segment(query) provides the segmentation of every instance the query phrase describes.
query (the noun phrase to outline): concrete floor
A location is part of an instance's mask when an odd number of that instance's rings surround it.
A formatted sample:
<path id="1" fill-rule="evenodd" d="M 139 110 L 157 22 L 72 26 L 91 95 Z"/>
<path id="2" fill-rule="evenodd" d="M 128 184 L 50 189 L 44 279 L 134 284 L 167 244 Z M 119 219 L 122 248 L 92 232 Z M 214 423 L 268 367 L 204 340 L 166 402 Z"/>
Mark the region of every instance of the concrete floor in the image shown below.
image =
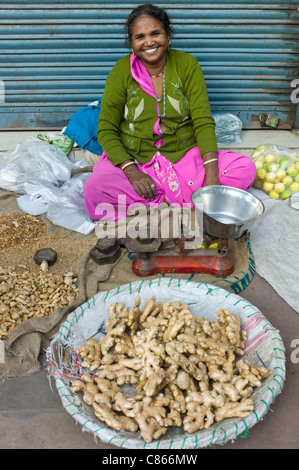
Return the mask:
<path id="1" fill-rule="evenodd" d="M 55 388 L 51 389 L 44 369 L 30 377 L 12 378 L 5 382 L 0 383 L 0 449 L 117 449 L 111 444 L 104 444 L 100 441 L 96 442 L 91 434 L 84 433 L 71 416 L 65 412 Z M 263 420 L 250 429 L 246 438 L 238 437 L 233 443 L 229 443 L 223 446 L 212 446 L 208 449 L 299 449 L 299 409 L 298 405 L 299 387 L 299 353 L 292 345 L 293 340 L 297 340 L 299 345 L 299 320 L 298 315 L 276 292 L 267 282 L 256 273 L 251 283 L 239 295 L 249 301 L 259 309 L 280 333 L 286 349 L 287 367 L 287 373 L 285 385 L 282 391 Z M 267 131 L 245 131 L 243 144 L 239 146 L 247 155 L 251 154 L 252 149 L 261 143 L 279 143 L 288 147 L 298 149 L 298 131 L 277 131 L 274 138 L 273 130 Z M 17 142 L 25 140 L 30 133 L 0 132 L 0 152 L 14 148 Z M 45 358 L 43 354 L 40 361 L 43 365 Z"/>

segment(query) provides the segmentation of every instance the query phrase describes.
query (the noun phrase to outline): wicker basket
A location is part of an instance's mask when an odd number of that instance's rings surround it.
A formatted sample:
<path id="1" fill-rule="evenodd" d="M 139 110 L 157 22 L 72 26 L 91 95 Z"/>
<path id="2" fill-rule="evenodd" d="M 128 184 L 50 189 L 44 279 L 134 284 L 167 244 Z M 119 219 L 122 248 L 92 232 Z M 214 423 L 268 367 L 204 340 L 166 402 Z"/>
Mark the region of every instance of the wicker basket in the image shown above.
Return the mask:
<path id="1" fill-rule="evenodd" d="M 92 433 L 103 442 L 110 443 L 121 448 L 172 449 L 190 449 L 207 447 L 213 444 L 223 444 L 234 439 L 239 435 L 246 436 L 249 429 L 263 419 L 283 387 L 286 375 L 285 362 L 285 347 L 278 331 L 263 315 L 257 308 L 242 297 L 210 284 L 167 278 L 160 278 L 149 281 L 144 280 L 120 286 L 110 291 L 101 292 L 72 312 L 64 322 L 47 350 L 48 362 L 52 368 L 47 371 L 54 380 L 64 408 L 84 430 Z M 71 352 L 76 347 L 83 345 L 92 335 L 97 339 L 104 333 L 103 326 L 108 316 L 108 307 L 113 302 L 123 302 L 126 307 L 132 307 L 137 293 L 141 296 L 142 304 L 154 295 L 159 302 L 177 300 L 181 302 L 188 302 L 192 315 L 202 315 L 210 319 L 216 317 L 219 308 L 226 308 L 232 313 L 240 316 L 242 328 L 247 330 L 247 340 L 244 355 L 254 364 L 259 366 L 263 365 L 272 370 L 272 374 L 264 380 L 261 387 L 255 389 L 251 397 L 254 401 L 255 409 L 246 419 L 236 418 L 226 419 L 213 425 L 208 429 L 189 434 L 181 428 L 171 428 L 157 441 L 146 445 L 139 432 L 114 431 L 96 418 L 91 407 L 85 404 L 79 395 L 72 392 L 71 381 L 79 376 L 78 366 L 71 358 L 65 359 L 64 351 L 67 347 Z"/>

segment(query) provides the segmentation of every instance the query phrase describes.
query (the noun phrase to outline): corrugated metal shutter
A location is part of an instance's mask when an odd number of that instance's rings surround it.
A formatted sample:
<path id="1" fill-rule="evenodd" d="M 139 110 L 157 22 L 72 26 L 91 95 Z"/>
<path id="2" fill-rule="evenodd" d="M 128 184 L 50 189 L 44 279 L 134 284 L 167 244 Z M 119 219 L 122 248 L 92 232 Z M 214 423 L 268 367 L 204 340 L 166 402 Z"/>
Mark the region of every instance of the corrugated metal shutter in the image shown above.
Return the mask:
<path id="1" fill-rule="evenodd" d="M 124 24 L 129 12 L 141 2 L 125 3 L 119 0 L 115 2 L 74 0 L 48 1 L 45 5 L 36 0 L 13 0 L 0 4 L 0 31 L 1 49 L 0 128 L 63 128 L 75 112 L 101 96 L 107 75 L 116 61 L 129 52 L 124 43 Z M 176 31 L 172 46 L 193 53 L 201 65 L 206 79 L 213 112 L 229 111 L 240 116 L 245 127 L 259 127 L 258 114 L 275 110 L 281 118 L 281 128 L 291 128 L 295 124 L 297 104 L 291 102 L 291 82 L 299 76 L 298 0 L 281 1 L 269 0 L 236 1 L 232 4 L 226 0 L 217 3 L 213 0 L 193 1 L 174 0 L 170 2 L 154 2 L 167 9 Z M 5 89 L 5 95 L 1 94 L 1 87 Z"/>

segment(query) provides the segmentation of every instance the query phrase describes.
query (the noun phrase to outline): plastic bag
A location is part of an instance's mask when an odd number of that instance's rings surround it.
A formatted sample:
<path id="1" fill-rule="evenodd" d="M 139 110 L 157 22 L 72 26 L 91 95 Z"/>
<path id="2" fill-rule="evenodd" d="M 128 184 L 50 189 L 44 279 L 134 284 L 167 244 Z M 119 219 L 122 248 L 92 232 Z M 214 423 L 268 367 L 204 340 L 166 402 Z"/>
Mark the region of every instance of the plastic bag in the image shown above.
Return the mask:
<path id="1" fill-rule="evenodd" d="M 255 179 L 253 185 L 255 188 L 260 189 L 274 199 L 289 199 L 294 193 L 299 191 L 299 153 L 282 146 L 272 144 L 267 145 L 259 145 L 252 154 L 251 157 L 255 163 L 257 170 Z"/>
<path id="2" fill-rule="evenodd" d="M 242 129 L 242 121 L 236 116 L 230 113 L 224 113 L 218 114 L 213 115 L 214 120 L 216 125 L 215 130 L 217 141 L 218 143 L 223 144 L 242 143 L 242 135 L 241 137 Z"/>
<path id="3" fill-rule="evenodd" d="M 67 136 L 61 133 L 50 132 L 50 133 L 46 135 L 44 134 L 38 134 L 38 139 L 45 141 L 60 148 L 66 155 L 68 155 L 72 148 L 74 142 Z"/>
<path id="4" fill-rule="evenodd" d="M 85 208 L 83 189 L 85 183 L 90 174 L 77 174 L 68 182 L 61 187 L 62 193 L 60 198 L 55 201 L 49 203 L 47 214 L 47 218 L 55 225 L 61 226 L 78 232 L 87 235 L 95 229 L 97 223 L 92 220 Z"/>
<path id="5" fill-rule="evenodd" d="M 96 222 L 93 221 L 85 209 L 83 189 L 85 183 L 89 176 L 89 173 L 79 173 L 66 181 L 60 188 L 52 185 L 45 181 L 35 181 L 25 183 L 26 194 L 16 199 L 20 209 L 33 215 L 37 215 L 45 213 L 47 218 L 54 224 L 72 230 L 85 234 L 91 233 L 96 228 Z"/>
<path id="6" fill-rule="evenodd" d="M 26 182 L 43 180 L 55 185 L 59 186 L 70 178 L 72 169 L 72 163 L 62 150 L 56 146 L 50 144 L 46 142 L 38 141 L 26 141 L 17 145 L 14 150 L 3 153 L 0 157 L 0 187 L 4 189 L 23 194 L 27 193 L 24 186 Z"/>

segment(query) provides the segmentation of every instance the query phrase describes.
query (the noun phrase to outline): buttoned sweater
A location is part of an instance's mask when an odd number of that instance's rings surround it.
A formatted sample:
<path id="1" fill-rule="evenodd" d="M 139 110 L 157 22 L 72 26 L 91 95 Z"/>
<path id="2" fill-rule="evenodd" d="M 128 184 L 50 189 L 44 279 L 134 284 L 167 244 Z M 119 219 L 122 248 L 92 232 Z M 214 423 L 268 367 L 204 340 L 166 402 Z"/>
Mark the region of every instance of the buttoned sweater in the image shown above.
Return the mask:
<path id="1" fill-rule="evenodd" d="M 102 97 L 97 136 L 99 142 L 112 164 L 118 165 L 127 160 L 133 158 L 142 163 L 146 163 L 150 161 L 157 151 L 157 140 L 160 140 L 160 151 L 170 162 L 174 163 L 181 159 L 187 151 L 197 145 L 202 156 L 205 152 L 217 151 L 217 145 L 215 133 L 215 123 L 211 113 L 208 95 L 204 78 L 200 65 L 194 56 L 185 52 L 171 49 L 167 53 L 167 59 L 164 77 L 165 81 L 159 106 L 161 118 L 167 128 L 160 137 L 154 134 L 153 129 L 158 117 L 157 110 L 157 100 L 144 91 L 133 78 L 130 69 L 130 55 L 123 57 L 114 66 L 107 79 L 104 92 Z"/>

